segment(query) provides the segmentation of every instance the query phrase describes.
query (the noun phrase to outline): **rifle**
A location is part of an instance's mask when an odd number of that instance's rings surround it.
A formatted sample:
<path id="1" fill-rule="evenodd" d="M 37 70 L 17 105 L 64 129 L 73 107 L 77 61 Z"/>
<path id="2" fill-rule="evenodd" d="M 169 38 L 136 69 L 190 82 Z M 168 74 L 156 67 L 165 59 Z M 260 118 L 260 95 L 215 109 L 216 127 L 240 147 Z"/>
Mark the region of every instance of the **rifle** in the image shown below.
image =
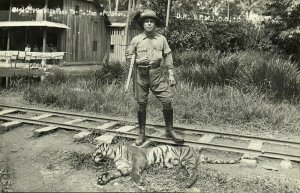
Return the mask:
<path id="1" fill-rule="evenodd" d="M 125 86 L 125 93 L 129 92 L 128 91 L 131 78 L 134 64 L 135 60 L 135 54 L 133 54 L 130 62 L 130 66 L 128 75 L 127 80 Z"/>

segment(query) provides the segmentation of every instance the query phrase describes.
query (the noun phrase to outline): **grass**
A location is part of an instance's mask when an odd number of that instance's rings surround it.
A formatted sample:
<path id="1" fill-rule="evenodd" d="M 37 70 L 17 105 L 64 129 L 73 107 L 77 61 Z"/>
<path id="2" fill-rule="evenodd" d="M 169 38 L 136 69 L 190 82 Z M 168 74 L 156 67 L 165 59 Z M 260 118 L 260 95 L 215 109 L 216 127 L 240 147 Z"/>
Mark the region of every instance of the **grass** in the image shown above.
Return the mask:
<path id="1" fill-rule="evenodd" d="M 79 153 L 75 151 L 70 151 L 67 159 L 71 167 L 77 170 L 79 170 L 83 168 L 90 168 L 94 166 L 94 161 L 91 155 L 86 153 Z"/>
<path id="2" fill-rule="evenodd" d="M 275 103 L 267 98 L 259 92 L 245 93 L 235 87 L 227 86 L 214 86 L 206 88 L 193 86 L 191 83 L 180 82 L 176 87 L 172 89 L 174 97 L 173 100 L 175 115 L 174 122 L 181 123 L 193 123 L 211 125 L 234 125 L 238 126 L 245 125 L 259 131 L 270 131 L 275 128 L 280 131 L 295 133 L 299 132 L 296 126 L 299 121 L 299 106 L 294 105 L 287 102 L 279 102 Z M 78 79 L 75 81 L 68 81 L 64 83 L 55 85 L 51 84 L 44 84 L 32 86 L 24 92 L 24 97 L 28 102 L 42 103 L 51 106 L 95 112 L 108 115 L 135 118 L 137 108 L 136 103 L 131 92 L 125 94 L 123 85 L 119 83 L 107 83 L 100 85 L 88 79 Z M 147 117 L 155 121 L 163 121 L 161 107 L 157 99 L 151 94 L 149 100 Z"/>
<path id="3" fill-rule="evenodd" d="M 153 167 L 144 172 L 143 175 L 144 179 L 147 179 L 145 189 L 150 192 L 160 191 L 183 192 L 243 192 L 247 193 L 258 192 L 268 192 L 281 193 L 298 192 L 300 191 L 299 187 L 295 181 L 292 181 L 285 178 L 272 178 L 265 176 L 245 177 L 236 177 L 231 175 L 231 174 L 212 169 L 203 168 L 199 168 L 199 175 L 198 179 L 196 183 L 192 188 L 188 190 L 184 188 L 184 182 L 187 178 L 187 172 L 183 169 L 164 169 Z"/>
<path id="4" fill-rule="evenodd" d="M 5 167 L 3 168 L 1 168 L 0 173 L 0 192 L 12 192 L 11 188 L 12 184 L 13 183 L 9 180 L 10 178 L 10 174 Z"/>

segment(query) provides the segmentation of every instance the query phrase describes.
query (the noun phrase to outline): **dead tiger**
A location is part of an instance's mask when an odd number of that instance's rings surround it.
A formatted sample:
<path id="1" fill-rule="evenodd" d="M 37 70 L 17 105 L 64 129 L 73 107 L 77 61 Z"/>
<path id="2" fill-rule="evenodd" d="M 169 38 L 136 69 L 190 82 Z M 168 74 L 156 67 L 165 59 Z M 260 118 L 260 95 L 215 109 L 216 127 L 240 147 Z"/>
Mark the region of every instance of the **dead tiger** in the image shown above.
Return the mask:
<path id="1" fill-rule="evenodd" d="M 99 162 L 104 158 L 108 158 L 113 160 L 116 166 L 116 170 L 109 171 L 102 173 L 98 179 L 97 183 L 100 185 L 106 184 L 110 181 L 119 177 L 124 176 L 131 174 L 131 176 L 134 182 L 140 185 L 142 183 L 141 176 L 142 171 L 144 170 L 146 166 L 150 166 L 154 164 L 158 164 L 168 168 L 172 168 L 180 164 L 182 166 L 187 170 L 190 176 L 186 183 L 187 188 L 192 186 L 196 181 L 198 176 L 198 172 L 197 168 L 200 163 L 227 164 L 231 164 L 239 162 L 241 158 L 234 160 L 224 161 L 226 160 L 213 160 L 206 157 L 201 154 L 201 150 L 192 147 L 182 146 L 178 147 L 166 145 L 162 145 L 155 147 L 148 148 L 144 148 L 127 145 L 123 145 L 102 143 L 97 146 L 96 150 L 93 154 L 94 160 L 97 164 Z"/>

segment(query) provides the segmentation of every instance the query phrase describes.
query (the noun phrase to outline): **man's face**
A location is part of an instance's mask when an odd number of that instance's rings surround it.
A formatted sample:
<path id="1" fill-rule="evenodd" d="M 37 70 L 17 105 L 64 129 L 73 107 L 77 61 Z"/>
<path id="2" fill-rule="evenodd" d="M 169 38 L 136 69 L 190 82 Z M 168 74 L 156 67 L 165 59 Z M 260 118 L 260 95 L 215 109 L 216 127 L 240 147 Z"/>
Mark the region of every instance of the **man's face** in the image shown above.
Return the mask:
<path id="1" fill-rule="evenodd" d="M 153 19 L 145 19 L 143 25 L 143 29 L 144 27 L 145 32 L 153 32 L 155 29 L 156 23 L 155 25 L 155 20 Z"/>

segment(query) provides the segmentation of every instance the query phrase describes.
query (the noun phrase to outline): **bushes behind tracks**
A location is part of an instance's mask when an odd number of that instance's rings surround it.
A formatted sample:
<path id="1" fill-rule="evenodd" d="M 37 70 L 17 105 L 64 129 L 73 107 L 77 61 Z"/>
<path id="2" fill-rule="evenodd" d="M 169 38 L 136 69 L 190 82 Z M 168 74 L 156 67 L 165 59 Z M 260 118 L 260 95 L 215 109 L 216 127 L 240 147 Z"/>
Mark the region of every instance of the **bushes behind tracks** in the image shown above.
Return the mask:
<path id="1" fill-rule="evenodd" d="M 174 57 L 174 61 L 176 68 L 176 72 L 180 80 L 188 82 L 195 86 L 209 87 L 215 85 L 223 86 L 228 85 L 234 86 L 248 93 L 257 90 L 271 98 L 277 100 L 299 100 L 300 94 L 300 73 L 296 64 L 287 59 L 282 58 L 281 56 L 249 50 L 232 53 L 223 53 L 211 49 L 207 51 L 193 51 L 176 53 Z"/>

